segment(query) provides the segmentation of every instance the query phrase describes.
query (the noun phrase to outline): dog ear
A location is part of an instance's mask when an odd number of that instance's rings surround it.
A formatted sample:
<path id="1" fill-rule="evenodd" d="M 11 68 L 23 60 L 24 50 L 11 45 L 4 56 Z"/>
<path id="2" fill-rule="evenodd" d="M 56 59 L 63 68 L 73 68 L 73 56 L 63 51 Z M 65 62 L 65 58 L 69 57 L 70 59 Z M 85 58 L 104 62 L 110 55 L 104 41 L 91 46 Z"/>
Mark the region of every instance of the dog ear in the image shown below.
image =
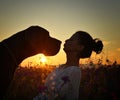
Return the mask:
<path id="1" fill-rule="evenodd" d="M 26 40 L 27 40 L 29 45 L 34 49 L 37 50 L 35 51 L 41 53 L 42 49 L 44 49 L 45 44 L 44 46 L 44 44 L 47 39 L 48 37 L 49 39 L 49 32 L 43 28 L 38 26 L 33 26 L 29 27 L 29 28 L 25 30 Z"/>
<path id="2" fill-rule="evenodd" d="M 38 26 L 33 26 L 29 27 L 29 28 L 25 30 L 26 38 L 26 39 L 31 47 L 33 48 L 36 53 L 43 53 L 48 56 L 52 56 L 56 54 L 57 54 L 60 49 L 60 47 L 61 41 L 57 40 L 58 39 L 52 38 L 49 34 L 49 32 L 45 29 Z"/>

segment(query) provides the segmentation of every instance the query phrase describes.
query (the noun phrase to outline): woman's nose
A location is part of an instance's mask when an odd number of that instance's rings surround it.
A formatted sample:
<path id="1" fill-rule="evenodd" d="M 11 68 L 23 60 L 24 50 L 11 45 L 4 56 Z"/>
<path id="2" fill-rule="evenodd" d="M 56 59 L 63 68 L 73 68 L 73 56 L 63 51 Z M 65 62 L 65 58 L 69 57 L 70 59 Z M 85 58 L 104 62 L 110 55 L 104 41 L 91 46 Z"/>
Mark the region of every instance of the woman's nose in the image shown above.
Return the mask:
<path id="1" fill-rule="evenodd" d="M 69 41 L 69 39 L 67 39 L 66 41 L 65 39 L 65 43 Z"/>

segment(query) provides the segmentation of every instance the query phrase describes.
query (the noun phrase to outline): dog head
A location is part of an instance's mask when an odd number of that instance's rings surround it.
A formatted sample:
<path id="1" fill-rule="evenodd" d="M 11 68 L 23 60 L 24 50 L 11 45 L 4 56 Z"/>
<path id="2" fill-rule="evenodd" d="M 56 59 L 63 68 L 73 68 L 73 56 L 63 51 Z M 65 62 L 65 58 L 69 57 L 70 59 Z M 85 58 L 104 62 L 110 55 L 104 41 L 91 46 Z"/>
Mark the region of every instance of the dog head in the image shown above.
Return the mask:
<path id="1" fill-rule="evenodd" d="M 28 28 L 25 30 L 25 32 L 26 36 L 25 36 L 28 43 L 32 48 L 35 52 L 36 54 L 38 53 L 42 53 L 46 55 L 47 56 L 52 56 L 58 53 L 60 49 L 61 41 L 57 39 L 50 36 L 48 31 L 45 29 L 41 27 L 37 26 L 32 26 Z"/>

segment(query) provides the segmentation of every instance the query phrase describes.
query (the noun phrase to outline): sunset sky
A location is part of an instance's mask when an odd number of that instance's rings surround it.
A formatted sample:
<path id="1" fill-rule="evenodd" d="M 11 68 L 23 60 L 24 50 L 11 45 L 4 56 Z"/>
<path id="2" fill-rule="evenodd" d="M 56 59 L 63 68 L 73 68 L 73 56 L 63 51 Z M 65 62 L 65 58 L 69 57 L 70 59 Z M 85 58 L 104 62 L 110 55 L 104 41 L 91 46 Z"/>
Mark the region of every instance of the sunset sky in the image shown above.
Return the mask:
<path id="1" fill-rule="evenodd" d="M 51 36 L 59 39 L 62 40 L 61 50 L 60 51 L 56 56 L 50 57 L 47 58 L 50 64 L 60 64 L 65 62 L 66 60 L 64 51 L 62 50 L 63 48 L 64 41 L 68 38 L 74 33 L 79 30 L 88 31 L 86 32 L 90 33 L 93 38 L 100 38 L 104 43 L 104 57 L 106 56 L 112 60 L 110 61 L 114 61 L 116 59 L 120 64 L 120 12 L 120 0 L 1 0 L 0 3 L 0 41 L 1 41 L 17 32 L 27 28 L 28 27 L 32 25 L 38 25 L 48 30 L 49 31 Z M 39 59 L 39 55 L 34 57 L 30 58 L 27 60 L 23 61 L 24 64 L 29 61 L 33 61 L 33 59 Z"/>

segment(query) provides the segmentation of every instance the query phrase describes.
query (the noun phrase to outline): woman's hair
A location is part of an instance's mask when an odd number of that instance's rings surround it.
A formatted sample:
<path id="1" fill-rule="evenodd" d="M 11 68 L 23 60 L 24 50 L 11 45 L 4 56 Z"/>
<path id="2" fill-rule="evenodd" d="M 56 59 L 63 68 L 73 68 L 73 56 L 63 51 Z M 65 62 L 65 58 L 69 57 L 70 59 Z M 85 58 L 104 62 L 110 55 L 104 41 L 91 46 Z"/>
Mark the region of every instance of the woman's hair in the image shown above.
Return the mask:
<path id="1" fill-rule="evenodd" d="M 92 51 L 96 52 L 96 54 L 102 53 L 101 52 L 103 48 L 103 44 L 101 40 L 97 38 L 95 39 L 93 39 L 87 32 L 81 31 L 77 31 L 79 32 L 74 33 L 78 35 L 78 40 L 80 44 L 84 46 L 84 50 L 83 48 L 82 52 L 79 53 L 79 57 L 82 58 L 86 58 L 91 56 Z"/>

